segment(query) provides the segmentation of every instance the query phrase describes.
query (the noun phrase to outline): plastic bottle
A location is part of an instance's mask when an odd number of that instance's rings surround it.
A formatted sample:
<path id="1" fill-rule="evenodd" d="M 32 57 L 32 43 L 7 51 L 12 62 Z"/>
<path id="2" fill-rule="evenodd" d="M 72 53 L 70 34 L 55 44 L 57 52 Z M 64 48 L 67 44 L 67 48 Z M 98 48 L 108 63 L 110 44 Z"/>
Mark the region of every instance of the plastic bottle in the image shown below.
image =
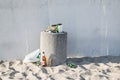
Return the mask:
<path id="1" fill-rule="evenodd" d="M 42 52 L 42 58 L 41 65 L 44 67 L 48 66 L 47 65 L 46 57 L 44 52 Z"/>

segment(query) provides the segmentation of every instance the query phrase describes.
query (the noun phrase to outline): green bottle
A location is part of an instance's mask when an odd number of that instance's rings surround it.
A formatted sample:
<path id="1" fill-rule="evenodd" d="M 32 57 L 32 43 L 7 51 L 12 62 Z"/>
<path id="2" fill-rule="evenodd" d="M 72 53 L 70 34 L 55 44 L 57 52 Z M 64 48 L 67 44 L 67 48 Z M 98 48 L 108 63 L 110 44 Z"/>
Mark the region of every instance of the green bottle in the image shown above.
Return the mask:
<path id="1" fill-rule="evenodd" d="M 67 63 L 67 66 L 72 68 L 76 66 L 75 65 L 71 63 Z"/>

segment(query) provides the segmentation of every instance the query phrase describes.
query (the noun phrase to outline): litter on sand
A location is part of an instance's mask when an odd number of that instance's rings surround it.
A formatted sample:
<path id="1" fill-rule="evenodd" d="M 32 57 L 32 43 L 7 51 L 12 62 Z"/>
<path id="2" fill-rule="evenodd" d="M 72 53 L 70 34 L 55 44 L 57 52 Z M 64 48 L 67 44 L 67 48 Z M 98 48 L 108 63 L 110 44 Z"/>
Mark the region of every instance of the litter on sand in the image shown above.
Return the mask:
<path id="1" fill-rule="evenodd" d="M 39 49 L 38 49 L 34 51 L 25 56 L 24 60 L 23 61 L 24 63 L 31 62 L 38 62 L 40 59 L 40 54 L 41 56 L 40 51 Z"/>

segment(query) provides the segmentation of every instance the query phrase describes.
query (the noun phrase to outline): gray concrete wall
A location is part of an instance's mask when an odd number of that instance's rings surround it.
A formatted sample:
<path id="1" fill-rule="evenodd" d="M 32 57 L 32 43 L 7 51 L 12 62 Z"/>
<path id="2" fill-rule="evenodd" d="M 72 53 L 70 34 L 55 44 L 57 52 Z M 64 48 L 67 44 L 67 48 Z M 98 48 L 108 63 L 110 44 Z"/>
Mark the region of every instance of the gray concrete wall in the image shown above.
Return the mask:
<path id="1" fill-rule="evenodd" d="M 120 0 L 49 0 L 48 11 L 49 9 L 50 22 L 51 24 L 56 23 L 62 22 L 64 25 L 64 30 L 68 32 L 68 54 L 75 55 L 84 55 L 88 56 L 105 55 L 119 55 L 120 53 L 120 13 Z"/>
<path id="2" fill-rule="evenodd" d="M 47 0 L 0 0 L 0 59 L 9 59 L 18 58 L 16 59 L 24 58 L 25 55 L 34 50 L 39 49 L 39 41 L 40 41 L 39 37 L 40 31 L 42 31 L 48 24 L 48 9 L 47 4 L 48 4 Z"/>
<path id="3" fill-rule="evenodd" d="M 5 59 L 22 58 L 28 53 L 38 48 L 40 43 L 39 39 L 40 31 L 41 31 L 47 27 L 47 25 L 57 23 L 63 23 L 64 27 L 64 30 L 68 32 L 68 56 L 72 55 L 77 56 L 77 55 L 81 56 L 82 55 L 88 56 L 105 55 L 119 55 L 120 53 L 120 48 L 119 50 L 120 44 L 120 35 L 119 37 L 120 31 L 120 5 L 120 0 L 0 0 L 0 59 Z"/>

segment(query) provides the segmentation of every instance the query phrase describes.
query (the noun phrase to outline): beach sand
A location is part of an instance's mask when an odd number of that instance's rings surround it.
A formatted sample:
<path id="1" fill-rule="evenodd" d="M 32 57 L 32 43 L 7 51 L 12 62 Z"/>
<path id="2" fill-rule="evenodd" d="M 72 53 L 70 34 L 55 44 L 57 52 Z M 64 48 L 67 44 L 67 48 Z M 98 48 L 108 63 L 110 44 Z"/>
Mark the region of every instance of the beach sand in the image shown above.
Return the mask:
<path id="1" fill-rule="evenodd" d="M 120 56 L 102 56 L 100 57 L 87 57 L 73 58 L 69 58 L 67 59 L 67 63 L 72 63 L 76 65 L 76 67 L 72 68 L 69 67 L 65 64 L 60 65 L 52 67 L 42 67 L 32 63 L 24 63 L 20 60 L 10 60 L 12 61 L 2 60 L 0 62 L 0 80 L 120 80 Z"/>

